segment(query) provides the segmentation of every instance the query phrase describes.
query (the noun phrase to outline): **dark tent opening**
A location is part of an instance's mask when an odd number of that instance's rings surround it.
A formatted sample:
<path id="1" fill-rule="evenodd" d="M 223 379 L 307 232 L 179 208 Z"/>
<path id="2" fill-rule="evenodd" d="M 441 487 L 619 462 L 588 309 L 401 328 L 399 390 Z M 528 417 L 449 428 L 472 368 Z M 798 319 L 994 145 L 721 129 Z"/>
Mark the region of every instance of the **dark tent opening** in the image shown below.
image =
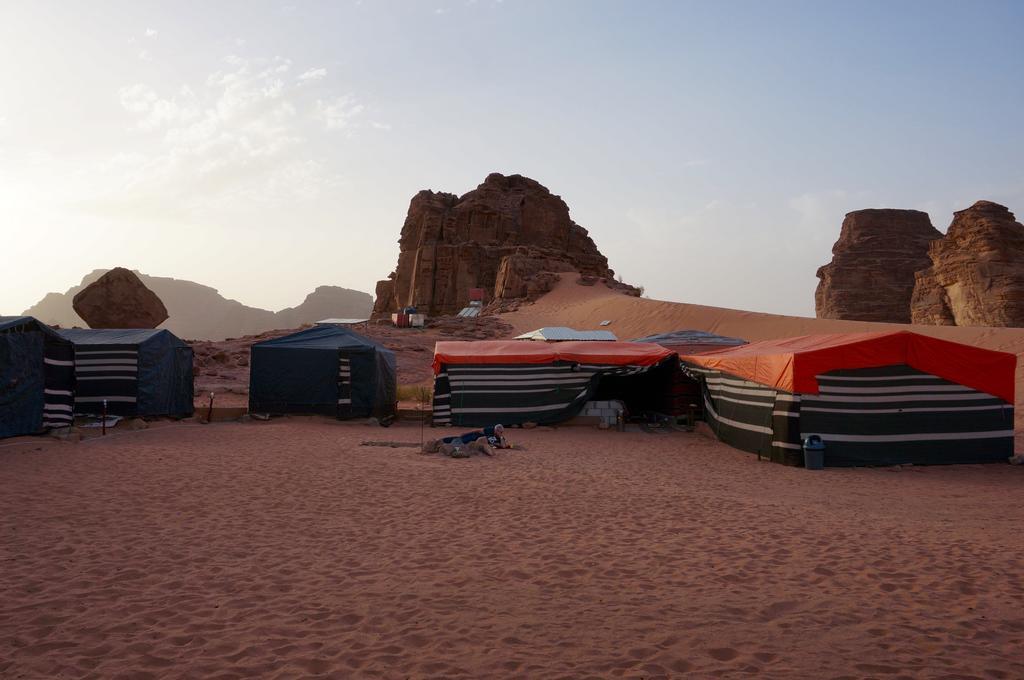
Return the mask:
<path id="1" fill-rule="evenodd" d="M 671 357 L 640 372 L 622 374 L 614 373 L 598 375 L 593 393 L 588 398 L 595 401 L 615 400 L 623 403 L 627 419 L 645 419 L 656 415 L 681 416 L 686 414 L 689 404 L 696 403 L 691 397 L 699 394 L 699 384 L 684 374 L 677 359 Z M 680 389 L 688 385 L 690 390 Z"/>
<path id="2" fill-rule="evenodd" d="M 69 426 L 73 420 L 73 402 L 75 386 L 72 345 L 49 327 L 32 317 L 0 317 L 0 438 L 37 433 L 49 428 Z"/>
<path id="3" fill-rule="evenodd" d="M 76 386 L 75 413 L 97 415 L 102 413 L 105 400 L 107 414 L 125 416 L 163 416 L 184 417 L 193 414 L 193 352 L 191 347 L 169 331 L 161 329 L 65 329 L 59 333 L 74 344 Z"/>
<path id="4" fill-rule="evenodd" d="M 341 419 L 395 414 L 397 398 L 397 370 L 393 352 L 379 344 L 344 327 L 326 325 L 315 327 L 286 336 L 253 344 L 251 354 L 249 408 L 254 413 L 298 413 L 327 415 Z"/>

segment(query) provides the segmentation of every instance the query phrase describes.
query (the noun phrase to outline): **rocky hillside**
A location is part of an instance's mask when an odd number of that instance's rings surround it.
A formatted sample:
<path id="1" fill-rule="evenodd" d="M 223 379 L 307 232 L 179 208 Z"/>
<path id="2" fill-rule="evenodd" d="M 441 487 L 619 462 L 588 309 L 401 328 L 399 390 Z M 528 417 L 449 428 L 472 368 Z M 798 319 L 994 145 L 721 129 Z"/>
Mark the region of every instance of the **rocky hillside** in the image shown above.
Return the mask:
<path id="1" fill-rule="evenodd" d="M 845 216 L 839 238 L 833 247 L 833 260 L 818 269 L 817 276 L 820 280 L 815 295 L 816 316 L 820 318 L 903 323 L 910 323 L 910 305 L 915 283 L 915 273 L 929 266 L 928 245 L 943 235 L 933 227 L 927 213 L 914 210 L 884 209 L 867 209 L 850 212 Z"/>
<path id="2" fill-rule="evenodd" d="M 932 243 L 928 251 L 931 266 L 918 273 L 911 306 L 914 323 L 938 325 L 1024 327 L 1024 227 L 1006 207 L 989 201 L 978 201 L 968 209 L 956 212 L 944 238 Z"/>
<path id="3" fill-rule="evenodd" d="M 373 299 L 368 293 L 332 286 L 321 286 L 307 296 L 301 305 L 276 312 L 248 306 L 220 295 L 216 289 L 190 281 L 164 277 L 155 277 L 135 272 L 148 289 L 154 292 L 166 307 L 169 317 L 160 327 L 168 329 L 183 338 L 213 340 L 257 334 L 273 329 L 292 328 L 328 317 L 369 317 Z M 38 303 L 24 312 L 47 323 L 66 327 L 87 325 L 72 308 L 72 301 L 76 294 L 105 274 L 109 270 L 95 270 L 85 276 L 80 284 L 63 293 L 49 293 Z"/>
<path id="4" fill-rule="evenodd" d="M 536 181 L 523 176 L 492 173 L 476 189 L 461 196 L 424 190 L 413 197 L 401 232 L 398 265 L 390 277 L 377 283 L 374 313 L 380 316 L 410 305 L 431 315 L 456 313 L 468 303 L 470 288 L 484 288 L 485 302 L 535 297 L 551 289 L 558 272 L 572 272 L 612 281 L 614 274 L 586 230 L 571 220 L 567 203 Z"/>
<path id="5" fill-rule="evenodd" d="M 945 236 L 933 227 L 926 213 L 910 210 L 859 210 L 846 215 L 839 239 L 833 247 L 833 261 L 818 270 L 819 283 L 815 297 L 817 318 L 933 325 L 1024 327 L 1024 228 L 1006 207 L 989 201 L 979 201 L 967 209 L 956 212 Z"/>

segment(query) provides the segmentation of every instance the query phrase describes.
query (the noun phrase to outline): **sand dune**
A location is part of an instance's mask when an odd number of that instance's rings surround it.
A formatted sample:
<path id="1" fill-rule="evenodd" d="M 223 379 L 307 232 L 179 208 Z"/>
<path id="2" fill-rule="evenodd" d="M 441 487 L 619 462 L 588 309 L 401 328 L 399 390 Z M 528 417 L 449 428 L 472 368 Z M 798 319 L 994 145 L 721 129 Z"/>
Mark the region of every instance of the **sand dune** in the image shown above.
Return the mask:
<path id="1" fill-rule="evenodd" d="M 683 329 L 697 329 L 754 341 L 818 333 L 855 332 L 895 329 L 906 329 L 932 336 L 1018 355 L 1016 411 L 1018 426 L 1024 425 L 1024 353 L 1024 328 L 957 327 L 927 326 L 829 320 L 759 313 L 698 305 L 633 298 L 611 290 L 602 285 L 578 286 L 572 277 L 565 276 L 552 291 L 534 303 L 501 317 L 519 333 L 547 325 L 563 325 L 582 329 L 597 328 L 602 320 L 612 320 L 608 328 L 623 340 L 661 332 Z"/>
<path id="2" fill-rule="evenodd" d="M 20 677 L 266 677 L 470 678 L 491 677 L 678 677 L 853 678 L 1024 677 L 1023 539 L 1011 499 L 1018 495 L 1024 470 L 1003 466 L 807 471 L 766 463 L 697 435 L 600 432 L 589 428 L 517 431 L 513 437 L 528 450 L 464 461 L 422 456 L 411 450 L 359 447 L 364 438 L 418 441 L 417 427 L 375 428 L 316 419 L 287 419 L 264 423 L 166 426 L 73 444 L 38 439 L 0 449 L 0 677 Z"/>

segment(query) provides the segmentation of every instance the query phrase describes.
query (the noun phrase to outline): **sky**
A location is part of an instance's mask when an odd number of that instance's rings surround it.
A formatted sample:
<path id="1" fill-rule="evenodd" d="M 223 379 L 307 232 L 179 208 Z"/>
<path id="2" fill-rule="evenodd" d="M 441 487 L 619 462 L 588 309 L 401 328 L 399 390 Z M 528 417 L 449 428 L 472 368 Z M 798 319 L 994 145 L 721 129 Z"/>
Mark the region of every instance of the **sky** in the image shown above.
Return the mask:
<path id="1" fill-rule="evenodd" d="M 845 212 L 868 207 L 919 208 L 944 232 L 955 211 L 984 198 L 1024 212 L 1024 2 L 697 2 L 526 0 L 144 2 L 3 0 L 0 17 L 0 314 L 18 314 L 51 291 L 65 291 L 93 269 L 120 266 L 200 282 L 248 305 L 272 309 L 294 306 L 320 284 L 371 291 L 397 264 L 397 240 L 411 197 L 422 188 L 465 194 L 493 171 L 531 176 L 562 197 L 618 273 L 653 298 L 778 313 L 812 315 L 816 268 L 828 261 Z"/>

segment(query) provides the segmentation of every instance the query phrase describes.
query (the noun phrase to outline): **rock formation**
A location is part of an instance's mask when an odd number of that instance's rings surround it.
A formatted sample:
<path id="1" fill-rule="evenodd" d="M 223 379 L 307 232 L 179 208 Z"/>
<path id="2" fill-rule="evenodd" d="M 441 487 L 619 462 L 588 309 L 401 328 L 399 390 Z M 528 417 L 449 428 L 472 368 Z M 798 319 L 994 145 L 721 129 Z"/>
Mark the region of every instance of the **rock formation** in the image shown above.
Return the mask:
<path id="1" fill-rule="evenodd" d="M 73 297 L 73 308 L 91 328 L 155 328 L 168 318 L 167 310 L 160 298 L 152 291 L 130 270 L 118 267 L 111 270 Z"/>
<path id="2" fill-rule="evenodd" d="M 424 190 L 413 197 L 399 240 L 400 250 L 396 271 L 377 284 L 374 314 L 384 315 L 408 305 L 432 315 L 455 313 L 469 302 L 469 288 L 484 288 L 489 300 L 535 296 L 550 288 L 556 272 L 573 272 L 612 280 L 613 273 L 586 230 L 570 220 L 568 207 L 563 200 L 532 179 L 517 175 L 504 176 L 493 172 L 476 189 L 461 196 Z"/>
<path id="3" fill-rule="evenodd" d="M 840 237 L 833 247 L 833 261 L 817 269 L 817 276 L 820 280 L 815 293 L 816 316 L 820 318 L 903 323 L 911 322 L 910 304 L 915 285 L 915 273 L 929 266 L 928 246 L 943 235 L 931 225 L 928 213 L 914 210 L 886 209 L 866 209 L 848 213 L 843 222 Z"/>
<path id="4" fill-rule="evenodd" d="M 213 340 L 253 335 L 276 329 L 293 328 L 329 317 L 367 318 L 370 314 L 374 300 L 368 293 L 332 286 L 321 286 L 308 296 L 302 304 L 276 312 L 248 306 L 220 295 L 216 289 L 195 282 L 167 277 L 154 277 L 135 271 L 140 280 L 161 299 L 166 306 L 170 318 L 161 325 L 183 338 Z M 84 276 L 80 284 L 63 293 L 49 293 L 38 303 L 23 313 L 48 323 L 65 327 L 83 326 L 86 322 L 72 309 L 72 300 L 75 295 L 105 274 L 108 270 L 96 270 Z"/>
<path id="5" fill-rule="evenodd" d="M 956 212 L 945 237 L 932 243 L 929 249 L 930 266 L 917 274 L 911 305 L 912 323 L 938 325 L 1024 327 L 1024 227 L 1006 207 L 989 201 L 979 201 L 967 209 Z"/>

